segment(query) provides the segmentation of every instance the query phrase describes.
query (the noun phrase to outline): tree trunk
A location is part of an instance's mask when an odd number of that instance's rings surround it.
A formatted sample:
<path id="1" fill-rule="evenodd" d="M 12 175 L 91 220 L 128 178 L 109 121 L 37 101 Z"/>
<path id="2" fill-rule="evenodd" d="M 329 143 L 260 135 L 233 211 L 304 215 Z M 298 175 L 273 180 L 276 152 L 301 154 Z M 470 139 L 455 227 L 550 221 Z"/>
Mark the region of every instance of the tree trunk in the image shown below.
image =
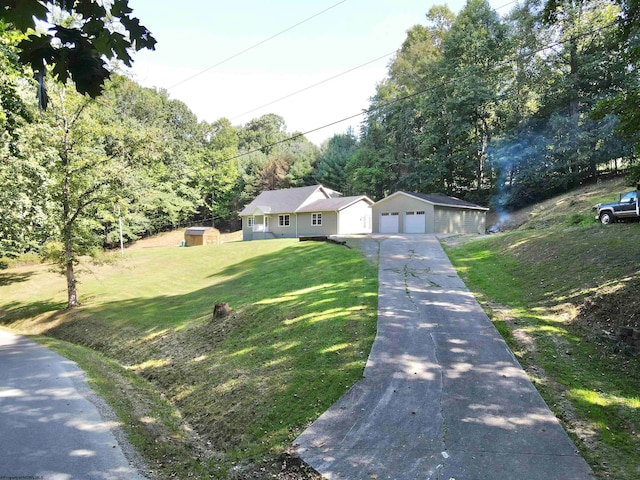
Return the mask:
<path id="1" fill-rule="evenodd" d="M 67 308 L 70 309 L 79 306 L 74 268 L 74 254 L 72 228 L 71 199 L 71 176 L 69 163 L 69 153 L 70 149 L 69 142 L 69 128 L 66 115 L 63 110 L 64 133 L 63 142 L 63 149 L 61 154 L 64 170 L 64 181 L 62 195 L 63 210 L 62 215 L 64 254 L 64 266 L 66 275 L 68 299 Z M 61 102 L 63 106 L 65 102 Z"/>
<path id="2" fill-rule="evenodd" d="M 64 252 L 65 272 L 67 284 L 68 301 L 67 308 L 70 309 L 79 305 L 74 268 L 74 260 L 71 225 L 67 223 L 64 228 L 63 236 L 64 244 Z M 68 204 L 66 200 L 64 207 L 66 217 L 67 214 Z"/>
<path id="3" fill-rule="evenodd" d="M 73 261 L 68 261 L 66 265 L 66 274 L 67 286 L 68 298 L 67 309 L 73 308 L 79 305 L 78 299 L 77 295 L 76 282 L 74 271 Z"/>

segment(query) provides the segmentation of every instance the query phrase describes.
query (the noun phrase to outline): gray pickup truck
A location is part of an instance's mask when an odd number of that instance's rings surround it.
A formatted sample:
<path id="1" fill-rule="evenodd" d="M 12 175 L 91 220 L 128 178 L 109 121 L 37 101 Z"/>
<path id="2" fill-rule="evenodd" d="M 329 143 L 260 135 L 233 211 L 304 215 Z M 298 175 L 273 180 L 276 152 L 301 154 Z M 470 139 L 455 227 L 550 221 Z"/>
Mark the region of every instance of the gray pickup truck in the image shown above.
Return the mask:
<path id="1" fill-rule="evenodd" d="M 619 221 L 624 220 L 640 219 L 640 207 L 639 196 L 640 185 L 638 185 L 638 189 L 622 194 L 617 202 L 599 204 L 594 207 L 597 212 L 595 219 L 606 225 Z"/>

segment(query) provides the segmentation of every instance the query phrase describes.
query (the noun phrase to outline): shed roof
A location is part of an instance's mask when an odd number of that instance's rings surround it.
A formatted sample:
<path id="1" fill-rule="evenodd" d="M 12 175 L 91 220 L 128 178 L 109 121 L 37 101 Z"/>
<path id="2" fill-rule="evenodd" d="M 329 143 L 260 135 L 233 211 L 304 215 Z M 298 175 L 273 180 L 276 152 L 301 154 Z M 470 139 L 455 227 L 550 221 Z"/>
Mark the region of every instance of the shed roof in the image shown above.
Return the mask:
<path id="1" fill-rule="evenodd" d="M 212 227 L 189 227 L 185 230 L 185 234 L 190 235 L 203 235 L 209 230 L 217 230 Z"/>
<path id="2" fill-rule="evenodd" d="M 457 208 L 470 209 L 475 210 L 488 211 L 489 209 L 485 207 L 453 197 L 440 194 L 428 194 L 399 191 L 375 203 L 375 205 L 382 203 L 398 195 L 406 195 L 431 204 L 438 206 Z"/>
<path id="3" fill-rule="evenodd" d="M 344 209 L 360 201 L 365 201 L 368 205 L 372 205 L 374 202 L 366 196 L 349 196 L 351 197 L 333 198 L 323 199 L 304 206 L 295 211 L 298 213 L 309 212 L 316 212 L 339 211 Z"/>
<path id="4" fill-rule="evenodd" d="M 296 212 L 313 193 L 320 189 L 326 198 L 334 197 L 339 193 L 326 188 L 321 185 L 315 185 L 313 186 L 301 187 L 268 191 L 260 193 L 255 199 L 240 212 L 240 216 L 269 213 L 274 214 Z"/>

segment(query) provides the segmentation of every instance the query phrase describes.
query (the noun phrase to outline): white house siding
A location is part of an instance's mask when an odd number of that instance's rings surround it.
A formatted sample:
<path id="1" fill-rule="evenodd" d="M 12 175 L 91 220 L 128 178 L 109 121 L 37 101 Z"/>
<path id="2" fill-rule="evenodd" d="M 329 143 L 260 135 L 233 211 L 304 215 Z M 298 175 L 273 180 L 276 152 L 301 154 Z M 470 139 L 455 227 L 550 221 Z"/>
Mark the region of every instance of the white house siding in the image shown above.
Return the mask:
<path id="1" fill-rule="evenodd" d="M 406 195 L 399 195 L 382 201 L 372 207 L 372 232 L 381 232 L 381 226 L 380 222 L 382 213 L 398 213 L 398 232 L 405 232 L 405 213 L 409 211 L 415 212 L 420 211 L 424 211 L 425 233 L 434 233 L 434 209 L 433 205 L 427 203 Z"/>
<path id="2" fill-rule="evenodd" d="M 362 200 L 341 210 L 338 214 L 338 225 L 337 234 L 354 234 L 371 233 L 371 210 L 368 203 Z"/>
<path id="3" fill-rule="evenodd" d="M 458 208 L 450 208 L 437 206 L 435 210 L 435 233 L 484 233 L 486 226 L 486 212 L 482 211 Z"/>

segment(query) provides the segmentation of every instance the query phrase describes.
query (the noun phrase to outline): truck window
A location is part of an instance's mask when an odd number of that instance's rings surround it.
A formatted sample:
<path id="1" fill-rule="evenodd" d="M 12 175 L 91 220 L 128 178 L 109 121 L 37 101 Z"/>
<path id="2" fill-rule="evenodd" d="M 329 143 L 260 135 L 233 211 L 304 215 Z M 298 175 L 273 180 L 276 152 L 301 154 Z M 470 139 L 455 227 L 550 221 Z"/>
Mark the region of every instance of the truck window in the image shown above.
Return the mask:
<path id="1" fill-rule="evenodd" d="M 630 203 L 635 201 L 636 200 L 637 192 L 633 191 L 634 192 L 629 192 L 622 197 L 621 202 L 624 203 Z"/>

